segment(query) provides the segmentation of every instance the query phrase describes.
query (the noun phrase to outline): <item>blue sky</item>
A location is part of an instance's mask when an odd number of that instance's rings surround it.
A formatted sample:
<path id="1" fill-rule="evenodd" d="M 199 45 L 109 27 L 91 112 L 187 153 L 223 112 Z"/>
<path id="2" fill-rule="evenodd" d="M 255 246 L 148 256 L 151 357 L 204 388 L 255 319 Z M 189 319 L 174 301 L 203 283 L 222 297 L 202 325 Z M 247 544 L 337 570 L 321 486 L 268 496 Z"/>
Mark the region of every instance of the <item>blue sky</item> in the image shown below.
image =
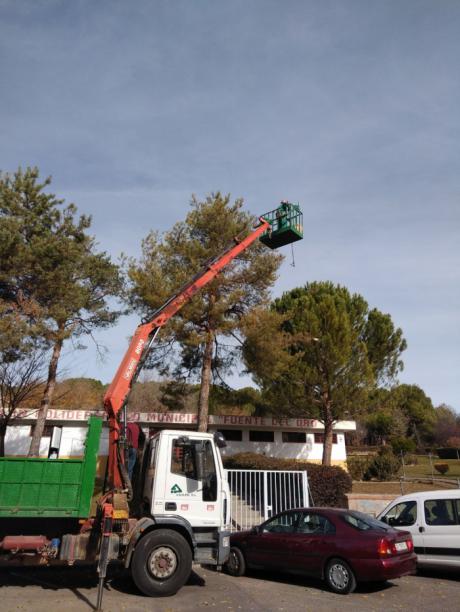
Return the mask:
<path id="1" fill-rule="evenodd" d="M 289 248 L 274 295 L 312 280 L 332 280 L 362 294 L 372 306 L 390 313 L 409 341 L 401 381 L 420 385 L 437 405 L 443 401 L 460 410 L 460 238 L 460 4 L 457 0 L 353 1 L 241 0 L 111 1 L 65 0 L 18 1 L 0 0 L 0 169 L 13 172 L 18 166 L 38 165 L 43 175 L 53 175 L 53 191 L 93 217 L 93 231 L 101 247 L 117 259 L 121 251 L 137 256 L 141 241 L 151 227 L 163 231 L 186 215 L 191 194 L 201 197 L 217 189 L 245 199 L 247 209 L 256 214 L 274 208 L 281 199 L 299 201 L 304 211 L 305 240 L 295 246 L 296 268 L 291 267 Z M 109 382 L 115 371 L 137 322 L 132 316 L 96 338 L 109 348 L 103 363 L 92 347 L 78 354 L 68 348 L 63 364 L 66 374 L 90 376 Z M 247 382 L 234 377 L 235 385 Z"/>

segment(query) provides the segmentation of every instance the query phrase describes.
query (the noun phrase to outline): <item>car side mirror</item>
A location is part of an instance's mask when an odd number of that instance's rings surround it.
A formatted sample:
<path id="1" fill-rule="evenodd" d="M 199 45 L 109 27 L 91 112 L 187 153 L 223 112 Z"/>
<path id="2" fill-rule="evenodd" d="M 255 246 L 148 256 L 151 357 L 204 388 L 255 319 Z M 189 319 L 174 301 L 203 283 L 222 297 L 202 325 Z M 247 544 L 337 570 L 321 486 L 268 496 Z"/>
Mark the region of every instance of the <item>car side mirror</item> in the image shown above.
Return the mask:
<path id="1" fill-rule="evenodd" d="M 251 535 L 255 535 L 259 534 L 259 527 L 255 526 L 251 528 L 250 533 Z"/>

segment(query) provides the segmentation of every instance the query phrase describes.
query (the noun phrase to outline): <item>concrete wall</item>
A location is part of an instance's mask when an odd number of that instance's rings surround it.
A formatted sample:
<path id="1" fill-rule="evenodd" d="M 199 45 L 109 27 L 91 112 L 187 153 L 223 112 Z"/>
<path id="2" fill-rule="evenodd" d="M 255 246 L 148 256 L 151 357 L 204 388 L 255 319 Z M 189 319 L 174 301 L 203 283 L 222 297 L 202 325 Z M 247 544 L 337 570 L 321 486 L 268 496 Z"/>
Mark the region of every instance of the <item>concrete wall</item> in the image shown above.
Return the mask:
<path id="1" fill-rule="evenodd" d="M 363 494 L 357 493 L 355 494 L 347 494 L 349 509 L 356 510 L 374 516 L 378 514 L 392 501 L 400 494 Z"/>

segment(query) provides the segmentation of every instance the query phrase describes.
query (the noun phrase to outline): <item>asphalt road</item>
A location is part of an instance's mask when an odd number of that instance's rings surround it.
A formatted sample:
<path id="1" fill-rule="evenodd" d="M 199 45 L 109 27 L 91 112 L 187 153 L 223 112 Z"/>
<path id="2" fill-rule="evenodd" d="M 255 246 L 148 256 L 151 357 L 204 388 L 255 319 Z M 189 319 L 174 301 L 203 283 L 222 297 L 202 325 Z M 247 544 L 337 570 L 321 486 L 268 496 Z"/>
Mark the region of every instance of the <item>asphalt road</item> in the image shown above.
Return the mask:
<path id="1" fill-rule="evenodd" d="M 460 610 L 460 571 L 452 572 L 426 571 L 422 574 L 389 582 L 382 586 L 362 585 L 351 595 L 341 596 L 328 592 L 321 582 L 300 577 L 253 572 L 243 578 L 233 578 L 224 574 L 196 567 L 187 585 L 173 597 L 156 599 L 144 597 L 139 593 L 128 575 L 113 570 L 105 588 L 103 606 L 105 612 L 118 612 L 122 611 L 183 612 L 195 610 L 211 610 L 255 612 L 295 612 L 299 611 L 324 612 L 338 611 L 343 612 L 363 612 L 403 610 L 447 612 Z M 95 609 L 97 590 L 97 579 L 95 573 L 86 569 L 75 568 L 55 569 L 6 569 L 0 570 L 0 612 L 87 612 Z"/>

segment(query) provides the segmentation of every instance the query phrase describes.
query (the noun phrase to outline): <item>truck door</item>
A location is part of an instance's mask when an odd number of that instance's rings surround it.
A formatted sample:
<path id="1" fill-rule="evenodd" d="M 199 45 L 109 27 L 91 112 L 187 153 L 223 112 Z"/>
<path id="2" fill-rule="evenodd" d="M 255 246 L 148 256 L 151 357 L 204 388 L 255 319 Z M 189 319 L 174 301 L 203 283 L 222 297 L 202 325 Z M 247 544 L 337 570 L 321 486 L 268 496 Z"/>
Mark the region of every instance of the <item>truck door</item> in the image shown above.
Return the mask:
<path id="1" fill-rule="evenodd" d="M 148 500 L 150 507 L 152 502 L 152 491 L 154 490 L 155 482 L 155 473 L 157 461 L 157 455 L 156 457 L 158 443 L 158 439 L 152 439 L 150 443 L 148 450 L 148 456 L 147 463 L 145 471 L 144 479 L 143 492 L 143 500 Z"/>
<path id="2" fill-rule="evenodd" d="M 170 437 L 169 442 L 169 452 L 170 468 L 165 480 L 164 503 L 164 514 L 180 514 L 193 526 L 211 526 L 219 527 L 222 523 L 222 505 L 220 491 L 220 476 L 217 471 L 215 455 L 215 447 L 211 440 L 191 440 L 192 444 L 188 446 L 181 445 L 179 439 Z M 200 481 L 197 477 L 196 451 L 193 447 L 203 444 L 204 476 Z"/>

